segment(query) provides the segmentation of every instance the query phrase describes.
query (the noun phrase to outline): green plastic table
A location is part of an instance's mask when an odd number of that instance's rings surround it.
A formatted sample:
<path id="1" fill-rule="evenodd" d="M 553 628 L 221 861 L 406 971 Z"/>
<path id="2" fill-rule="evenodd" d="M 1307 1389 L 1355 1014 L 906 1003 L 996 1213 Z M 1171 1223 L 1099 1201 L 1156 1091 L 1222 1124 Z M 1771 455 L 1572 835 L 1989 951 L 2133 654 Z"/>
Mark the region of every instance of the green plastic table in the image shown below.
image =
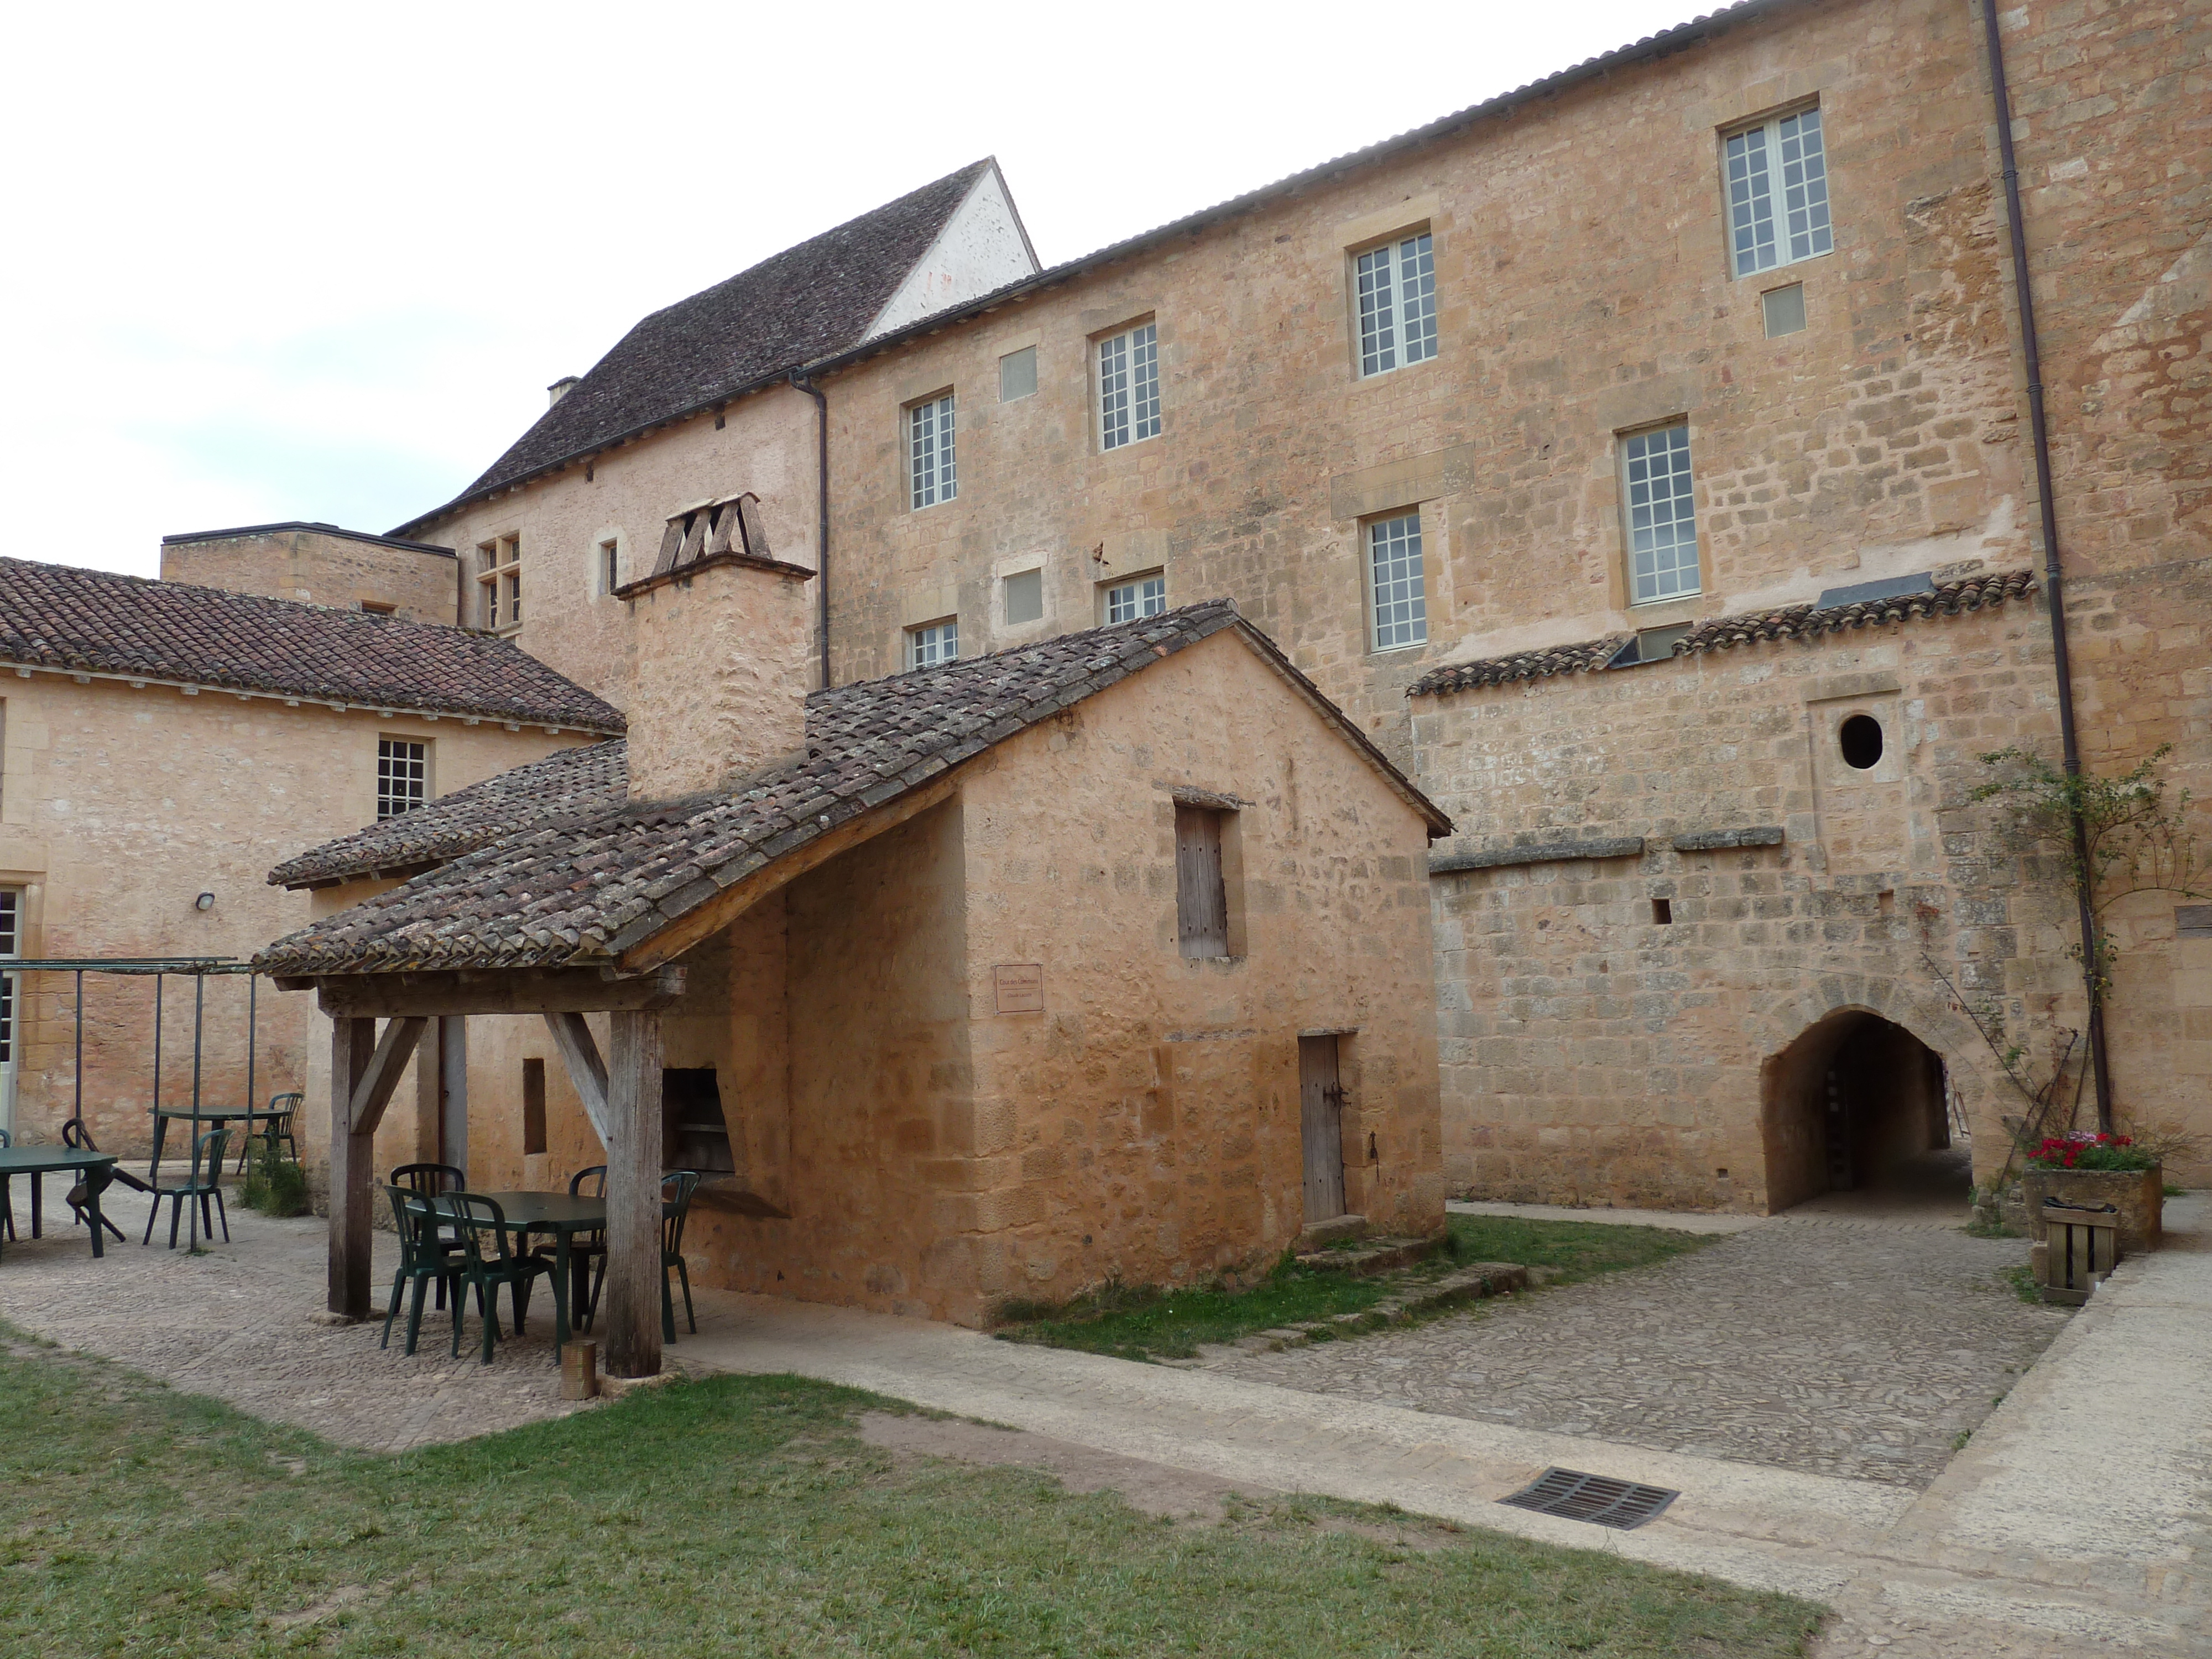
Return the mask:
<path id="1" fill-rule="evenodd" d="M 92 1255 L 96 1258 L 105 1257 L 100 1197 L 118 1159 L 114 1155 L 57 1146 L 28 1146 L 0 1148 L 0 1177 L 26 1175 L 32 1178 L 33 1237 L 40 1236 L 42 1181 L 44 1174 L 66 1171 L 82 1174 L 87 1191 L 86 1207 L 92 1233 Z"/>
<path id="2" fill-rule="evenodd" d="M 556 1247 L 553 1278 L 556 1314 L 556 1362 L 571 1336 L 569 1303 L 572 1239 L 578 1234 L 603 1230 L 607 1225 L 605 1198 L 560 1192 L 513 1191 L 471 1193 L 469 1196 L 489 1199 L 500 1206 L 507 1231 L 517 1236 L 518 1249 L 532 1232 L 552 1234 Z M 454 1213 L 448 1194 L 430 1201 L 447 1214 Z"/>
<path id="3" fill-rule="evenodd" d="M 242 1120 L 246 1122 L 246 1137 L 251 1139 L 255 1122 L 280 1117 L 293 1108 L 273 1109 L 264 1106 L 219 1106 L 205 1104 L 163 1105 L 149 1109 L 155 1121 L 150 1176 L 157 1178 L 168 1125 L 171 1121 L 221 1124 Z M 197 1136 L 196 1127 L 191 1133 Z"/>

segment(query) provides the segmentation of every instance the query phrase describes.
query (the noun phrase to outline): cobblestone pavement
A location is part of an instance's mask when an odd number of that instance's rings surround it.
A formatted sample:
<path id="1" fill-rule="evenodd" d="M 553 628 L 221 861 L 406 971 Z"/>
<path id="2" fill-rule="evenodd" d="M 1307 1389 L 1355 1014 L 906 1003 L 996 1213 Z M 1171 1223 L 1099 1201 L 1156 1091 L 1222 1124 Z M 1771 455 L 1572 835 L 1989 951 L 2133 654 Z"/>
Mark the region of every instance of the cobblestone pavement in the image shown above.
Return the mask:
<path id="1" fill-rule="evenodd" d="M 1495 1303 L 1408 1330 L 1274 1353 L 1216 1351 L 1207 1368 L 1239 1378 L 1526 1428 L 1849 1478 L 1924 1486 L 2065 1325 L 2065 1311 L 2021 1303 L 2000 1273 L 2027 1260 L 2027 1241 L 1972 1239 L 1951 1225 L 1793 1214 L 1751 1227 L 1684 1258 Z"/>
<path id="2" fill-rule="evenodd" d="M 462 1357 L 452 1358 L 450 1315 L 426 1310 L 416 1354 L 404 1355 L 404 1324 L 380 1350 L 382 1321 L 337 1328 L 312 1323 L 309 1316 L 324 1305 L 327 1233 L 321 1218 L 274 1219 L 232 1206 L 230 1243 L 217 1243 L 198 1256 L 166 1248 L 167 1208 L 150 1246 L 141 1247 L 148 1203 L 143 1196 L 111 1188 L 108 1208 L 129 1242 L 109 1240 L 105 1258 L 95 1261 L 50 1179 L 44 1237 L 32 1241 L 26 1182 L 11 1183 L 19 1240 L 0 1247 L 0 1316 L 41 1338 L 130 1365 L 182 1389 L 212 1395 L 251 1413 L 307 1429 L 340 1443 L 386 1453 L 491 1432 L 583 1408 L 561 1401 L 552 1351 L 552 1297 L 542 1283 L 532 1300 L 525 1339 L 502 1341 L 491 1367 L 480 1364 L 480 1327 L 472 1314 L 465 1325 Z M 379 1233 L 371 1297 L 380 1310 L 397 1260 L 397 1239 Z"/>

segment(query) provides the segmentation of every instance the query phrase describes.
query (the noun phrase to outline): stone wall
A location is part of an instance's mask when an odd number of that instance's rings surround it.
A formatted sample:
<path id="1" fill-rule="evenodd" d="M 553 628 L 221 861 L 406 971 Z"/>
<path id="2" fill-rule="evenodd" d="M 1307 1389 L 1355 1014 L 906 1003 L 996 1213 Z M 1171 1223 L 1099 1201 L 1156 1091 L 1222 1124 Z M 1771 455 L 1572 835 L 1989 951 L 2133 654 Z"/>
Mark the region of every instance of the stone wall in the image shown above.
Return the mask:
<path id="1" fill-rule="evenodd" d="M 386 611 L 405 620 L 453 625 L 459 618 L 459 578 L 452 550 L 347 532 L 325 526 L 277 526 L 234 534 L 163 539 L 161 578 L 169 580 L 340 608 Z"/>

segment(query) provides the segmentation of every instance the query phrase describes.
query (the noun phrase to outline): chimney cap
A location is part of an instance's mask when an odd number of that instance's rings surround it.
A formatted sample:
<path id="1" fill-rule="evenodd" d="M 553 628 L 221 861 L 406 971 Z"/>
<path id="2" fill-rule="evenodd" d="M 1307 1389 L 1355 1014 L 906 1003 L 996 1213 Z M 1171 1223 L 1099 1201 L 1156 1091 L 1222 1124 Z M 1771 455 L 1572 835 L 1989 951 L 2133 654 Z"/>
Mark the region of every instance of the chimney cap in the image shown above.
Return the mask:
<path id="1" fill-rule="evenodd" d="M 574 375 L 566 375 L 550 384 L 547 389 L 549 396 L 549 407 L 557 403 L 571 390 L 579 384 L 581 377 Z"/>

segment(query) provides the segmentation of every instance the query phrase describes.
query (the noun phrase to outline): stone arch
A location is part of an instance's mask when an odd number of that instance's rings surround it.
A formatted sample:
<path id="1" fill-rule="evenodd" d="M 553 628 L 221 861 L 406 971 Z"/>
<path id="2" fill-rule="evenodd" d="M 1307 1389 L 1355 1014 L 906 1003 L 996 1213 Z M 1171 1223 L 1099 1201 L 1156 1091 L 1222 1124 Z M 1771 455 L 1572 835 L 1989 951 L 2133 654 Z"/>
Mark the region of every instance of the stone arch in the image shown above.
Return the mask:
<path id="1" fill-rule="evenodd" d="M 1932 1086 L 1940 1109 L 1941 1079 L 1947 1079 L 1959 1097 L 1978 1156 L 2001 1158 L 2005 1138 L 1992 1079 L 1993 1063 L 1978 1029 L 1936 987 L 1925 991 L 1881 976 L 1832 973 L 1766 1012 L 1757 1025 L 1760 1063 L 1760 1129 L 1766 1158 L 1766 1199 L 1771 1213 L 1830 1188 L 1829 1165 L 1824 1159 L 1819 1174 L 1811 1173 L 1805 1119 L 1808 1066 L 1824 1066 L 1841 1045 L 1861 1049 L 1860 1063 L 1890 1066 L 1903 1095 L 1917 1100 Z M 1923 1050 L 1942 1067 L 1933 1084 L 1910 1074 L 1910 1050 Z M 1897 1032 L 1899 1042 L 1888 1043 L 1885 1031 Z"/>

